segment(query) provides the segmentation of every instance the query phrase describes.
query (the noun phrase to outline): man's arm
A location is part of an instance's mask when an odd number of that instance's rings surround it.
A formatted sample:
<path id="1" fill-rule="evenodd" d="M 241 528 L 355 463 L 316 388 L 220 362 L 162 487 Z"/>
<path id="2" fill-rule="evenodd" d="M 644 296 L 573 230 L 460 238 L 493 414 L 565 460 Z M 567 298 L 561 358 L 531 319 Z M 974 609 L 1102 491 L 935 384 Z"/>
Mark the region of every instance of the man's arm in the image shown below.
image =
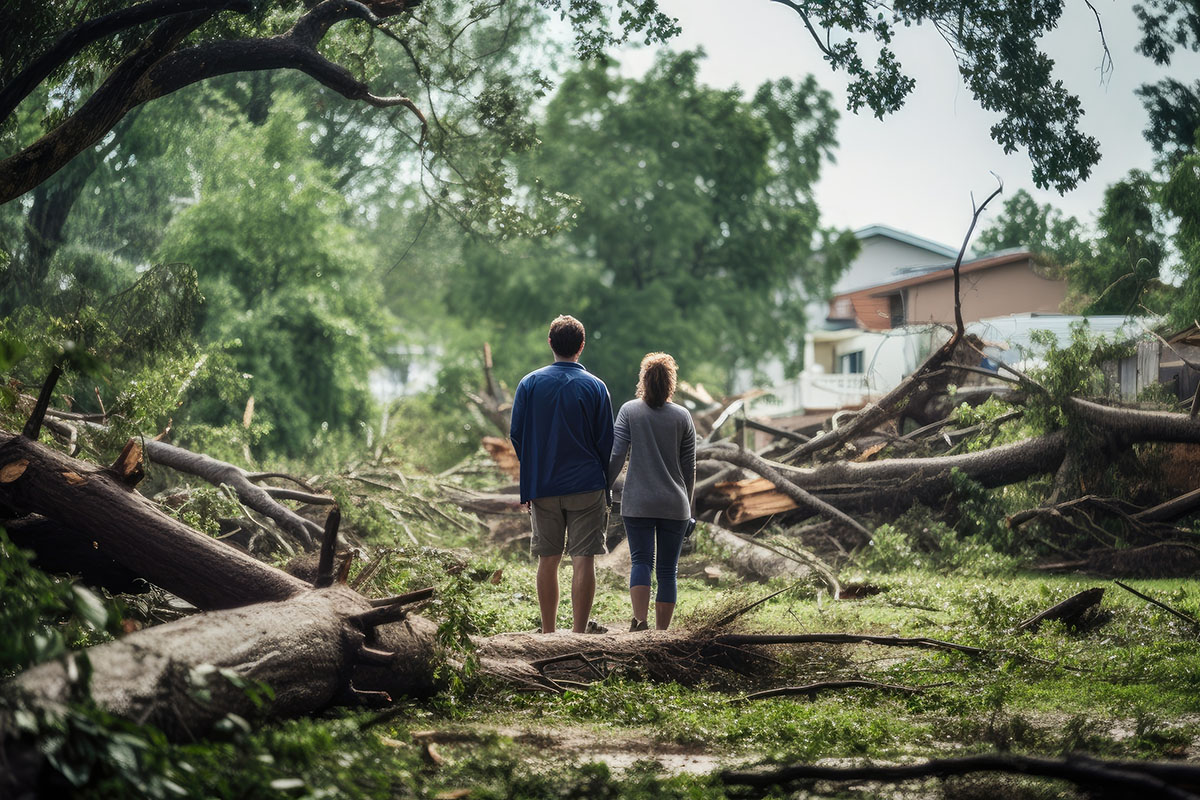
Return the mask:
<path id="1" fill-rule="evenodd" d="M 523 380 L 518 386 L 514 396 L 511 412 L 509 437 L 519 462 L 523 460 L 522 448 L 524 428 L 525 405 L 527 401 L 527 386 Z"/>
<path id="2" fill-rule="evenodd" d="M 623 406 L 618 413 L 614 429 L 614 440 L 610 458 L 607 465 L 607 485 L 610 491 L 622 469 L 625 462 L 629 447 L 630 439 L 627 415 Z"/>
<path id="3" fill-rule="evenodd" d="M 598 406 L 594 429 L 597 433 L 596 444 L 597 454 L 602 468 L 607 468 L 613 450 L 614 440 L 614 430 L 613 413 L 610 395 L 606 387 L 602 386 L 602 394 Z"/>

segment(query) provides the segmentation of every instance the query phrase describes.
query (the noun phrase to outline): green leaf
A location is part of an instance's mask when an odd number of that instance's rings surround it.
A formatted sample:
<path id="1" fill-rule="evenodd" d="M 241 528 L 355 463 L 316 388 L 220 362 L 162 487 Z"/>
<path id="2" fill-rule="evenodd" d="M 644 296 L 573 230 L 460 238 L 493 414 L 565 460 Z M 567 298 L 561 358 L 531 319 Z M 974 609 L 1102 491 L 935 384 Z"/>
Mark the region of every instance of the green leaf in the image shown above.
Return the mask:
<path id="1" fill-rule="evenodd" d="M 108 623 L 109 613 L 104 601 L 87 588 L 75 584 L 72 588 L 74 595 L 74 609 L 77 615 L 92 628 L 96 630 L 104 630 Z"/>

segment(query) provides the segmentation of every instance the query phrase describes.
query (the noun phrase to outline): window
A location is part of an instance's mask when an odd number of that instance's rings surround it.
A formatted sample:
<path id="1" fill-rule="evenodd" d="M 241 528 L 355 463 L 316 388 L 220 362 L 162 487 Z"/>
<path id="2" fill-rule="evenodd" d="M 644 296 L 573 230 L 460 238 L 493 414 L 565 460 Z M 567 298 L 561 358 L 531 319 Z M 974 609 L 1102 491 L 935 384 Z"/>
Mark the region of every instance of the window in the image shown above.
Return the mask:
<path id="1" fill-rule="evenodd" d="M 860 350 L 849 353 L 841 354 L 838 358 L 838 372 L 844 374 L 854 374 L 863 372 L 863 361 L 864 351 Z"/>
<path id="2" fill-rule="evenodd" d="M 903 293 L 889 296 L 889 308 L 890 324 L 892 328 L 898 328 L 904 326 L 906 322 L 906 318 Z"/>

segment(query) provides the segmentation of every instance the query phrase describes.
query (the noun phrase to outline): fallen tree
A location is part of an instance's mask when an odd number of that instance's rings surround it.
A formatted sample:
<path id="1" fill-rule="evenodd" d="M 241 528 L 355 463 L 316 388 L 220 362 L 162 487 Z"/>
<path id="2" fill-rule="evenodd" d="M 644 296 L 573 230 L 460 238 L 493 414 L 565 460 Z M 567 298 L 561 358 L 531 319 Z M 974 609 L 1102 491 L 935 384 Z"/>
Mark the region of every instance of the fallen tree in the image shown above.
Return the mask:
<path id="1" fill-rule="evenodd" d="M 91 465 L 54 451 L 23 435 L 0 433 L 0 502 L 12 512 L 36 512 L 95 544 L 96 549 L 145 579 L 188 600 L 207 613 L 150 628 L 88 650 L 89 671 L 76 668 L 73 655 L 26 670 L 11 684 L 27 704 L 49 711 L 62 708 L 78 691 L 78 675 L 90 674 L 90 696 L 101 708 L 180 737 L 201 735 L 228 714 L 253 715 L 257 703 L 246 687 L 266 683 L 275 695 L 264 709 L 271 717 L 307 714 L 335 704 L 379 704 L 397 696 L 427 693 L 435 686 L 435 666 L 464 657 L 440 648 L 434 623 L 414 613 L 415 605 L 431 597 L 431 590 L 371 601 L 336 580 L 334 558 L 338 513 L 325 526 L 315 587 L 171 519 L 122 480 L 122 471 Z M 759 637 L 708 630 L 646 634 L 558 635 L 501 634 L 474 642 L 483 673 L 521 687 L 561 692 L 564 682 L 551 676 L 552 666 L 604 676 L 597 663 L 640 663 L 654 677 L 685 679 L 712 665 L 734 669 L 762 661 L 749 650 L 789 644 L 864 642 L 902 646 L 943 647 L 973 654 L 978 651 L 948 643 L 839 634 Z"/>

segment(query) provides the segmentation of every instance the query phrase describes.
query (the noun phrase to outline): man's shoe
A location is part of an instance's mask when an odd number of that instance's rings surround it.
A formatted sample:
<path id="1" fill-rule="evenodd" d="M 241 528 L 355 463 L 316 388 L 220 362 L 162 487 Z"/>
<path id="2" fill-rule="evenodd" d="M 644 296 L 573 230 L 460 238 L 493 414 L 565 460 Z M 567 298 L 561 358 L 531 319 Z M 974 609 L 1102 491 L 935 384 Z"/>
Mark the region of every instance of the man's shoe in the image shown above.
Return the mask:
<path id="1" fill-rule="evenodd" d="M 633 617 L 629 630 L 630 632 L 647 631 L 648 629 L 648 622 L 645 620 L 639 620 Z"/>
<path id="2" fill-rule="evenodd" d="M 600 624 L 594 620 L 589 620 L 585 627 L 585 633 L 590 634 L 602 634 L 608 632 L 608 628 Z"/>

